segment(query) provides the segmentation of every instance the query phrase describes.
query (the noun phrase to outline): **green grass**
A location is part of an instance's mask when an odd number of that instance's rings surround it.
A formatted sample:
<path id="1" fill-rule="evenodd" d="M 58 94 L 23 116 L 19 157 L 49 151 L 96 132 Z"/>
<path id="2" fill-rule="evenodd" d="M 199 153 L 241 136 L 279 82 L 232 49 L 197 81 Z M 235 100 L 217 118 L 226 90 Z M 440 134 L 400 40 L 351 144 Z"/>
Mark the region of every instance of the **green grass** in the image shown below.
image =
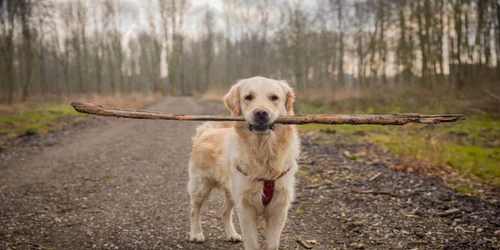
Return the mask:
<path id="1" fill-rule="evenodd" d="M 431 165 L 435 169 L 440 169 L 444 166 L 449 165 L 460 174 L 481 183 L 500 187 L 500 116 L 492 114 L 472 115 L 466 115 L 466 120 L 448 124 L 432 125 L 410 124 L 403 126 L 362 125 L 327 125 L 311 124 L 299 126 L 304 130 L 336 130 L 335 136 L 346 136 L 351 140 L 377 144 L 406 159 L 405 162 L 412 168 Z M 453 113 L 461 111 L 456 107 L 448 104 L 442 105 L 438 103 L 435 107 L 428 105 L 419 105 L 403 99 L 391 101 L 380 101 L 376 100 L 364 101 L 350 99 L 336 102 L 303 100 L 299 100 L 297 106 L 297 113 L 303 114 L 314 113 L 395 113 L 401 112 L 416 113 Z M 467 192 L 467 187 L 463 185 L 456 188 Z M 363 132 L 364 136 L 353 135 L 359 131 Z M 432 171 L 431 169 L 425 169 L 421 172 Z"/>
<path id="2" fill-rule="evenodd" d="M 458 184 L 453 187 L 458 191 L 458 192 L 466 194 L 475 194 L 478 192 L 469 184 Z"/>
<path id="3" fill-rule="evenodd" d="M 113 175 L 111 174 L 104 174 L 102 177 L 102 179 L 109 179 L 113 177 Z"/>
<path id="4" fill-rule="evenodd" d="M 300 207 L 299 207 L 295 209 L 295 213 L 299 215 L 304 213 L 304 210 Z"/>
<path id="5" fill-rule="evenodd" d="M 462 173 L 469 173 L 481 181 L 488 182 L 488 181 L 497 186 L 500 186 L 500 147 L 492 148 L 488 148 L 472 145 L 469 146 L 446 142 L 445 147 L 449 165 L 460 170 Z"/>
<path id="6" fill-rule="evenodd" d="M 4 133 L 17 135 L 30 131 L 39 132 L 52 129 L 63 123 L 71 122 L 75 118 L 81 116 L 80 114 L 75 111 L 70 105 L 48 105 L 50 106 L 45 106 L 33 108 L 28 108 L 21 112 L 16 112 L 0 114 L 0 133 Z"/>

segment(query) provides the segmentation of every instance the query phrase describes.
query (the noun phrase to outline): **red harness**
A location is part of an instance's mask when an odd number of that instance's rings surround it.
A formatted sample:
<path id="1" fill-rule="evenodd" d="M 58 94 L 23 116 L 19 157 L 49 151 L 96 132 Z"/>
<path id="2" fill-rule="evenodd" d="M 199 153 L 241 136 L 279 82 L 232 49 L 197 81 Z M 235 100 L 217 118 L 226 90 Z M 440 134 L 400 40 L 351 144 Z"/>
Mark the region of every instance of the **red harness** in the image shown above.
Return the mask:
<path id="1" fill-rule="evenodd" d="M 287 174 L 291 168 L 291 167 L 285 171 L 281 173 L 278 177 L 272 180 L 268 180 L 263 178 L 256 178 L 255 180 L 264 182 L 263 192 L 262 201 L 263 205 L 268 205 L 271 201 L 273 197 L 274 189 L 274 185 L 275 181 Z M 239 172 L 246 176 L 248 176 L 247 172 L 246 174 L 237 164 L 236 168 Z"/>

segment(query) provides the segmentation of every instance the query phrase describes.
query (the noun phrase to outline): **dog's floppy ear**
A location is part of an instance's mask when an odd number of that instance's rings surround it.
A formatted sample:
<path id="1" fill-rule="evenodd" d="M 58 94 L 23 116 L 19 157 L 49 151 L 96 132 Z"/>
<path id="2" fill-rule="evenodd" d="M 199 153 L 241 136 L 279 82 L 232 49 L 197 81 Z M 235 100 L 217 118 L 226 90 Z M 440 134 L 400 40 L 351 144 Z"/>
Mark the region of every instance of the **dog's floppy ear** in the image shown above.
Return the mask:
<path id="1" fill-rule="evenodd" d="M 240 104 L 240 97 L 239 84 L 236 84 L 232 86 L 230 90 L 223 98 L 224 103 L 227 108 L 231 111 L 231 115 L 233 116 L 237 116 L 241 115 Z"/>
<path id="2" fill-rule="evenodd" d="M 293 90 L 289 85 L 289 84 L 284 81 L 280 81 L 280 83 L 286 95 L 285 107 L 287 111 L 287 115 L 294 115 L 293 104 L 295 100 L 295 95 Z"/>

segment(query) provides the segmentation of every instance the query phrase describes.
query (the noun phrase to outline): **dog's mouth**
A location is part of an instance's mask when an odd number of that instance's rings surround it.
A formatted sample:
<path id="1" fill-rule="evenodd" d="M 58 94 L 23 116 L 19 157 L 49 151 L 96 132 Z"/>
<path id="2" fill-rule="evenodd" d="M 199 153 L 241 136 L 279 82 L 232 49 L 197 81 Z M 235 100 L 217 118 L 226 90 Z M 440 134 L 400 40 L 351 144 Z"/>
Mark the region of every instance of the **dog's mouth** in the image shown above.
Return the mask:
<path id="1" fill-rule="evenodd" d="M 268 130 L 274 130 L 275 128 L 275 123 L 272 123 L 268 124 L 249 124 L 249 130 L 251 131 L 262 132 L 266 132 Z"/>

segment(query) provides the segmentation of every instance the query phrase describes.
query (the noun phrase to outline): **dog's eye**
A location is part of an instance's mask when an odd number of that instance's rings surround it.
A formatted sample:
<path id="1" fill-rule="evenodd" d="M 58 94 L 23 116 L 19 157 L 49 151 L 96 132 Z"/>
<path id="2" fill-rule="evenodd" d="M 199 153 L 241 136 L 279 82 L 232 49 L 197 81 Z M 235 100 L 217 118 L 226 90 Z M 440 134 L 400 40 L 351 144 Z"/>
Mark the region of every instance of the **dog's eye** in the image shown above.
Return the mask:
<path id="1" fill-rule="evenodd" d="M 245 95 L 245 100 L 250 101 L 254 98 L 253 97 L 252 95 L 247 95 L 246 97 Z"/>
<path id="2" fill-rule="evenodd" d="M 276 95 L 273 95 L 270 97 L 271 101 L 276 101 L 280 98 Z"/>

